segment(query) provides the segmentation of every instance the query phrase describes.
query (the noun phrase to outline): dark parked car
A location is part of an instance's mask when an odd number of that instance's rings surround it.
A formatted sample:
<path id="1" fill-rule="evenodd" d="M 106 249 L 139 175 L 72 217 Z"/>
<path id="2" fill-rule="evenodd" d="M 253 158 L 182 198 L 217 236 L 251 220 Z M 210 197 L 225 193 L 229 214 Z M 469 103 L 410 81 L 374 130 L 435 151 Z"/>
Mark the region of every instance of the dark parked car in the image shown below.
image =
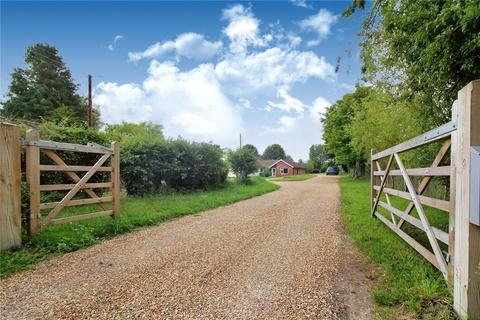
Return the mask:
<path id="1" fill-rule="evenodd" d="M 329 166 L 326 171 L 326 175 L 338 175 L 339 171 L 337 167 L 331 166 Z"/>
<path id="2" fill-rule="evenodd" d="M 320 173 L 320 169 L 315 168 L 315 169 L 312 170 L 312 173 L 316 173 L 314 174 L 319 173 Z"/>

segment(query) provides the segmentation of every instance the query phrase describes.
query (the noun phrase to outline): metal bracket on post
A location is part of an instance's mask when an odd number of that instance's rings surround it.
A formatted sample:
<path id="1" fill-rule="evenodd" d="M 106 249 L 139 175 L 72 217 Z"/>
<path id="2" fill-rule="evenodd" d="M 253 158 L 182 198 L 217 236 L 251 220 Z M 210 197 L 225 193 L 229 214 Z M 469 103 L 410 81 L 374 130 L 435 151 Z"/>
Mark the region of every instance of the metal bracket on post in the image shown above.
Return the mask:
<path id="1" fill-rule="evenodd" d="M 440 136 L 448 134 L 453 131 L 457 129 L 457 124 L 455 121 L 451 121 L 447 123 L 432 130 L 425 133 L 424 136 L 424 141 L 428 141 L 436 138 Z"/>

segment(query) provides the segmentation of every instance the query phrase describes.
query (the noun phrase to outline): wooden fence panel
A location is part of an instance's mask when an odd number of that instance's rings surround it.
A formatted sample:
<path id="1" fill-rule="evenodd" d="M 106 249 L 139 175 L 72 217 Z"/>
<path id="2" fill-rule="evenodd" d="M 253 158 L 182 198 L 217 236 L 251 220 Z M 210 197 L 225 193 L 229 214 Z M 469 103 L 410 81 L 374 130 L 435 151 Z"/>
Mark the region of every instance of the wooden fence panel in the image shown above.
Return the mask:
<path id="1" fill-rule="evenodd" d="M 0 123 L 0 216 L 0 250 L 9 249 L 21 246 L 21 181 L 20 158 L 20 129 L 15 125 Z"/>

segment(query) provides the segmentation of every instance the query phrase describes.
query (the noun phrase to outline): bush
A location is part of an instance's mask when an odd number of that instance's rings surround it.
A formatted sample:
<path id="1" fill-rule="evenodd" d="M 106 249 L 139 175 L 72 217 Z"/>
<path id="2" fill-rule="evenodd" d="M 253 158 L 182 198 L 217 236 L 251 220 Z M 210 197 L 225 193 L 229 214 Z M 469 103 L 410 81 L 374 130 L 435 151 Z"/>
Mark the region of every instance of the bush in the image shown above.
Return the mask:
<path id="1" fill-rule="evenodd" d="M 157 193 L 164 188 L 172 188 L 177 190 L 188 189 L 197 189 L 218 186 L 225 182 L 227 174 L 227 167 L 222 158 L 222 151 L 219 146 L 206 143 L 194 143 L 179 139 L 162 142 L 163 141 L 141 140 L 133 141 L 121 147 L 121 175 L 127 192 L 132 195 L 143 195 Z"/>
<path id="2" fill-rule="evenodd" d="M 228 159 L 232 169 L 234 172 L 238 180 L 242 182 L 247 181 L 248 175 L 253 173 L 257 170 L 258 166 L 257 158 L 255 154 L 251 149 L 247 148 L 241 148 L 236 151 L 233 151 L 229 153 Z"/>

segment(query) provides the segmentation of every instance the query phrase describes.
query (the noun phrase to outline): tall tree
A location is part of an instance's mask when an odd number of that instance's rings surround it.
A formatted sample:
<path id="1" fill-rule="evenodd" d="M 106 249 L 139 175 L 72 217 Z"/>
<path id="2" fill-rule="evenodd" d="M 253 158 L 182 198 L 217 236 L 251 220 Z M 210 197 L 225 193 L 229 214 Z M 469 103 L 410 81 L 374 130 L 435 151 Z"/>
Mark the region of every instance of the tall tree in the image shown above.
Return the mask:
<path id="1" fill-rule="evenodd" d="M 314 169 L 320 169 L 325 162 L 327 160 L 331 157 L 329 155 L 325 150 L 324 145 L 320 144 L 315 144 L 310 147 L 309 152 L 309 160 L 312 164 Z"/>
<path id="2" fill-rule="evenodd" d="M 258 157 L 259 155 L 258 149 L 253 145 L 251 144 L 247 144 L 243 146 L 243 148 L 250 149 L 253 153 L 254 155 Z"/>
<path id="3" fill-rule="evenodd" d="M 267 147 L 264 152 L 262 156 L 263 159 L 268 160 L 272 159 L 275 160 L 284 159 L 286 158 L 286 154 L 283 148 L 278 144 L 272 144 Z"/>
<path id="4" fill-rule="evenodd" d="M 385 88 L 391 92 L 416 102 L 419 109 L 422 113 L 424 129 L 442 124 L 450 119 L 452 104 L 459 90 L 472 80 L 480 78 L 480 13 L 478 0 L 419 1 L 415 0 L 398 1 L 394 0 L 376 0 L 371 6 L 370 13 L 365 20 L 362 33 L 363 37 L 361 56 L 363 61 L 363 70 L 366 80 Z M 352 14 L 356 8 L 364 8 L 365 1 L 354 0 L 352 7 L 346 10 L 345 15 Z"/>
<path id="5" fill-rule="evenodd" d="M 25 58 L 26 68 L 15 68 L 11 75 L 12 80 L 7 93 L 7 100 L 2 103 L 2 108 L 1 112 L 4 116 L 32 120 L 69 118 L 78 121 L 85 121 L 85 110 L 86 106 L 85 101 L 76 92 L 79 86 L 74 83 L 70 70 L 66 66 L 56 48 L 47 44 L 40 43 L 28 47 L 26 51 Z"/>

